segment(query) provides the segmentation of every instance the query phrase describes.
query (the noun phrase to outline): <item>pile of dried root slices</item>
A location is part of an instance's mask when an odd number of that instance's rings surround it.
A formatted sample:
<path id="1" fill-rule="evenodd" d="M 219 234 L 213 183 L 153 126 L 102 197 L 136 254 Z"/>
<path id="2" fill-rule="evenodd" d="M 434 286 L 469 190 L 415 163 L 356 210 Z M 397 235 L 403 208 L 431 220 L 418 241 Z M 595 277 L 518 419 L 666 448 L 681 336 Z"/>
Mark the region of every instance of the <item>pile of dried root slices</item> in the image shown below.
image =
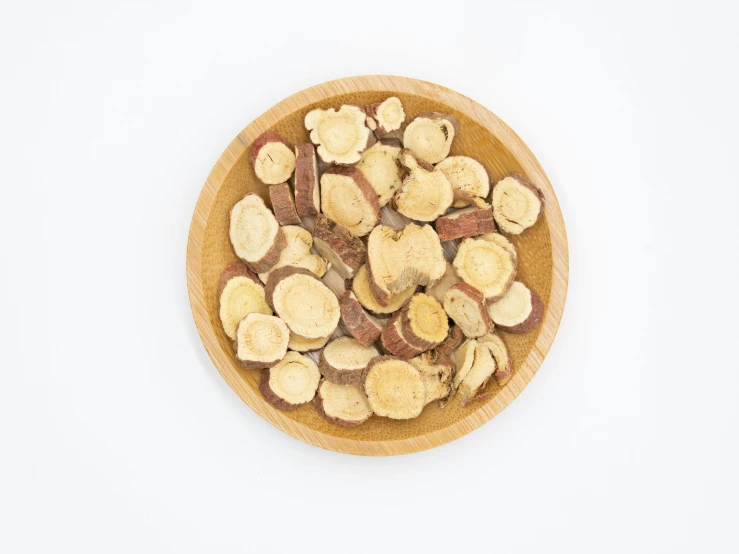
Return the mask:
<path id="1" fill-rule="evenodd" d="M 514 365 L 503 337 L 508 333 L 526 333 L 536 328 L 546 309 L 538 294 L 516 279 L 519 257 L 511 237 L 535 225 L 544 210 L 544 194 L 522 174 L 506 175 L 493 184 L 487 168 L 478 160 L 453 151 L 455 138 L 463 131 L 454 114 L 422 113 L 410 118 L 398 97 L 389 97 L 369 105 L 316 108 L 305 116 L 307 143 L 293 144 L 275 131 L 266 132 L 253 142 L 248 158 L 256 178 L 268 186 L 269 206 L 263 197 L 250 192 L 231 209 L 229 234 L 237 259 L 222 272 L 216 298 L 224 334 L 233 344 L 236 361 L 248 370 L 261 370 L 259 389 L 266 400 L 279 410 L 294 410 L 312 401 L 317 412 L 330 423 L 354 428 L 373 416 L 401 419 L 417 418 L 430 402 L 444 406 L 454 398 L 463 406 L 495 394 L 514 375 Z"/>

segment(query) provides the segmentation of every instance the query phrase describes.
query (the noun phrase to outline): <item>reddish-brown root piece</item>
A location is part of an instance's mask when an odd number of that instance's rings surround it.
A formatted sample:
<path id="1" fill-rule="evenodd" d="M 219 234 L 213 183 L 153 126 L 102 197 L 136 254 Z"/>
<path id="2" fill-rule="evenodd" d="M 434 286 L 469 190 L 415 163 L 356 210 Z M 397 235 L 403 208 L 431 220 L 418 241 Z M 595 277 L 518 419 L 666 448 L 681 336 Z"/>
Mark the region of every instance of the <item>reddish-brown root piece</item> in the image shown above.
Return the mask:
<path id="1" fill-rule="evenodd" d="M 288 352 L 282 360 L 270 368 L 262 370 L 259 389 L 264 398 L 277 409 L 288 411 L 293 410 L 311 401 L 315 396 L 321 377 L 317 365 L 309 358 L 295 352 Z"/>
<path id="2" fill-rule="evenodd" d="M 380 220 L 380 210 L 377 193 L 361 171 L 353 166 L 335 166 L 325 171 L 321 177 L 321 202 L 323 213 L 332 220 L 348 229 L 351 234 L 358 237 L 368 234 Z"/>
<path id="3" fill-rule="evenodd" d="M 316 218 L 313 230 L 313 236 L 314 246 L 319 253 L 330 262 L 333 268 L 345 279 L 353 277 L 366 258 L 366 248 L 363 242 L 358 238 L 353 236 L 346 228 L 320 213 Z"/>
<path id="4" fill-rule="evenodd" d="M 279 260 L 281 251 L 285 248 L 287 243 L 285 235 L 273 214 L 266 206 L 262 198 L 253 193 L 249 193 L 240 201 L 235 204 L 231 211 L 229 235 L 235 252 L 249 267 L 254 272 L 259 273 L 267 271 L 273 267 Z"/>
<path id="5" fill-rule="evenodd" d="M 369 346 L 377 340 L 383 328 L 376 319 L 365 311 L 352 291 L 346 290 L 340 300 L 340 307 L 342 318 L 347 329 L 352 336 L 365 346 Z"/>
<path id="6" fill-rule="evenodd" d="M 383 101 L 365 106 L 364 110 L 368 117 L 367 124 L 374 132 L 376 137 L 380 139 L 389 133 L 400 129 L 405 119 L 405 113 L 401 101 L 396 97 L 390 97 Z"/>
<path id="7" fill-rule="evenodd" d="M 363 378 L 363 372 L 372 358 L 379 355 L 379 351 L 373 346 L 364 346 L 355 338 L 345 336 L 336 339 L 328 343 L 321 353 L 319 369 L 322 375 L 331 382 L 343 385 L 361 385 Z"/>
<path id="8" fill-rule="evenodd" d="M 527 287 L 519 281 L 515 281 L 501 299 L 488 306 L 489 313 L 494 323 L 502 330 L 516 334 L 526 333 L 534 329 L 540 322 L 545 310 L 544 305 L 537 293 Z"/>
<path id="9" fill-rule="evenodd" d="M 279 134 L 272 132 L 267 132 L 258 137 L 253 143 L 249 152 L 249 161 L 259 179 L 265 184 L 274 185 L 287 181 L 295 168 L 295 155 L 290 144 Z"/>
<path id="10" fill-rule="evenodd" d="M 270 200 L 277 220 L 280 225 L 296 225 L 300 224 L 300 218 L 297 213 L 294 198 L 290 186 L 286 183 L 282 183 L 275 185 L 270 185 L 269 190 Z"/>
<path id="11" fill-rule="evenodd" d="M 306 338 L 318 338 L 328 336 L 335 330 L 340 318 L 340 311 L 337 297 L 315 274 L 308 270 L 292 266 L 285 266 L 274 271 L 270 274 L 265 289 L 266 300 L 276 313 L 287 325 L 291 331 Z"/>
<path id="12" fill-rule="evenodd" d="M 541 190 L 520 174 L 511 174 L 495 184 L 493 188 L 492 201 L 495 220 L 502 231 L 509 234 L 519 234 L 534 225 L 544 211 L 544 196 Z"/>
<path id="13" fill-rule="evenodd" d="M 437 112 L 419 115 L 409 123 L 404 132 L 403 139 L 404 146 L 412 151 L 416 157 L 431 164 L 436 164 L 448 156 L 453 141 L 459 131 L 459 121 L 453 116 Z"/>
<path id="14" fill-rule="evenodd" d="M 445 295 L 444 304 L 444 309 L 448 315 L 462 331 L 465 336 L 472 338 L 480 337 L 490 332 L 493 327 L 493 323 L 488 313 L 483 294 L 477 289 L 466 283 L 458 283 L 450 288 Z"/>
<path id="15" fill-rule="evenodd" d="M 404 359 L 409 359 L 422 353 L 425 349 L 414 346 L 407 340 L 402 331 L 402 327 L 401 312 L 396 312 L 388 321 L 381 333 L 381 343 L 385 350 L 389 353 Z"/>
<path id="16" fill-rule="evenodd" d="M 443 307 L 434 297 L 421 293 L 417 293 L 405 304 L 401 311 L 401 333 L 408 343 L 417 348 L 424 350 L 432 348 L 439 344 L 446 338 L 449 329 L 447 315 Z"/>
<path id="17" fill-rule="evenodd" d="M 376 356 L 368 365 L 364 379 L 363 388 L 368 400 L 370 407 L 375 414 L 393 419 L 409 419 L 417 417 L 422 411 L 426 403 L 426 395 L 424 383 L 418 370 L 406 361 L 392 356 Z"/>
<path id="18" fill-rule="evenodd" d="M 264 289 L 256 275 L 241 261 L 236 261 L 228 266 L 220 276 L 217 294 L 219 305 L 219 314 L 225 334 L 233 341 L 236 337 L 236 330 L 240 321 L 249 314 L 254 312 L 272 315 L 272 311 L 266 301 Z"/>
<path id="19" fill-rule="evenodd" d="M 438 356 L 451 357 L 452 353 L 456 350 L 465 338 L 463 333 L 457 325 L 452 325 L 446 338 L 434 350 Z"/>
<path id="20" fill-rule="evenodd" d="M 478 339 L 478 342 L 488 347 L 496 363 L 496 370 L 494 374 L 494 378 L 499 386 L 505 385 L 513 375 L 513 371 L 512 362 L 506 346 L 502 339 L 498 335 L 491 333 Z"/>
<path id="21" fill-rule="evenodd" d="M 304 217 L 316 214 L 320 212 L 320 194 L 318 180 L 318 173 L 315 149 L 314 145 L 309 144 L 300 144 L 296 146 L 295 196 L 296 210 L 299 217 Z"/>
<path id="22" fill-rule="evenodd" d="M 325 379 L 320 382 L 318 391 L 314 399 L 314 404 L 317 412 L 329 422 L 345 427 L 356 427 L 371 417 L 373 413 L 361 386 L 343 385 L 336 384 Z"/>
<path id="23" fill-rule="evenodd" d="M 236 352 L 236 359 L 242 366 L 252 369 L 259 369 L 273 366 L 285 356 L 289 340 L 289 331 L 284 322 L 277 317 L 258 313 L 250 313 L 239 323 L 236 333 L 236 340 L 234 345 Z"/>
<path id="24" fill-rule="evenodd" d="M 493 216 L 493 212 L 492 208 L 481 209 L 472 207 L 461 209 L 439 218 L 435 221 L 435 227 L 441 241 L 446 241 L 460 238 L 477 236 L 482 234 L 494 232 L 496 228 Z"/>
<path id="25" fill-rule="evenodd" d="M 344 165 L 354 164 L 359 161 L 361 153 L 375 142 L 375 136 L 365 124 L 367 117 L 364 111 L 356 106 L 344 105 L 337 111 L 332 108 L 327 110 L 315 109 L 309 112 L 305 117 L 305 127 L 310 133 L 310 141 L 317 146 L 318 155 L 324 162 Z"/>

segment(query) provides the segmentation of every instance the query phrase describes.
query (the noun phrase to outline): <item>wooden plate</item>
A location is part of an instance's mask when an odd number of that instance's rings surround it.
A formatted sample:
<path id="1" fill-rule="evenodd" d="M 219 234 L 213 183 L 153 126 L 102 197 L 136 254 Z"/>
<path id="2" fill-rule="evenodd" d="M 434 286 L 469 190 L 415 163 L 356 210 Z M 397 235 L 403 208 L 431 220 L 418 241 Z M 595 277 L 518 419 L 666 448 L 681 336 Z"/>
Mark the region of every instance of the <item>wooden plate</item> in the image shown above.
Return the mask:
<path id="1" fill-rule="evenodd" d="M 368 455 L 394 455 L 414 452 L 438 446 L 465 435 L 489 420 L 512 402 L 538 370 L 554 339 L 564 308 L 568 276 L 568 249 L 564 224 L 555 193 L 539 163 L 520 138 L 489 110 L 458 93 L 437 85 L 408 78 L 384 76 L 364 76 L 336 80 L 306 89 L 280 102 L 250 124 L 234 139 L 218 160 L 207 180 L 197 203 L 190 228 L 187 255 L 187 282 L 194 319 L 208 354 L 227 383 L 257 413 L 280 429 L 305 442 L 338 452 Z M 255 191 L 268 201 L 266 186 L 259 182 L 247 160 L 247 152 L 252 141 L 266 130 L 279 132 L 294 144 L 309 141 L 303 124 L 304 114 L 317 107 L 338 107 L 344 103 L 361 105 L 379 101 L 391 95 L 399 97 L 404 105 L 408 121 L 420 113 L 434 111 L 450 113 L 460 120 L 460 133 L 453 143 L 451 154 L 465 154 L 478 159 L 489 169 L 495 182 L 510 172 L 522 173 L 543 190 L 546 202 L 544 215 L 534 227 L 517 237 L 510 237 L 519 252 L 518 279 L 539 293 L 547 308 L 542 323 L 533 331 L 525 335 L 501 334 L 509 349 L 514 364 L 515 376 L 502 388 L 491 384 L 492 395 L 488 399 L 463 408 L 456 401 L 441 409 L 434 403 L 427 406 L 419 419 L 398 421 L 375 417 L 356 428 L 348 429 L 328 423 L 318 415 L 311 403 L 289 413 L 276 410 L 263 399 L 258 390 L 259 371 L 242 369 L 235 361 L 231 344 L 222 330 L 218 314 L 216 292 L 219 275 L 226 266 L 236 259 L 228 238 L 230 208 L 248 192 Z"/>

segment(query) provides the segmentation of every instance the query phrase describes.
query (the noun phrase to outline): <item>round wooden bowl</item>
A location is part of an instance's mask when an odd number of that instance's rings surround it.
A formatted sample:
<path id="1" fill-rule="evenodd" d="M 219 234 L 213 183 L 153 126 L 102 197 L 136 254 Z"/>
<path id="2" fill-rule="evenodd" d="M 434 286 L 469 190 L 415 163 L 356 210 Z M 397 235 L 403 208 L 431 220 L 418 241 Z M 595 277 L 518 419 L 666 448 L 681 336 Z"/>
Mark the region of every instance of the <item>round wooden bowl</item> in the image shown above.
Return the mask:
<path id="1" fill-rule="evenodd" d="M 396 455 L 432 448 L 463 436 L 488 421 L 514 400 L 538 370 L 554 339 L 564 309 L 568 276 L 568 249 L 564 223 L 554 190 L 537 160 L 518 136 L 489 110 L 456 92 L 437 85 L 408 78 L 385 76 L 348 77 L 312 87 L 281 101 L 246 127 L 231 143 L 216 163 L 204 186 L 196 206 L 190 229 L 187 253 L 187 282 L 194 319 L 205 347 L 219 372 L 234 391 L 257 413 L 280 429 L 305 442 L 338 452 L 367 455 Z M 505 386 L 487 385 L 492 392 L 488 399 L 464 407 L 454 401 L 441 410 L 434 402 L 428 405 L 417 419 L 405 421 L 374 417 L 355 429 L 340 427 L 321 419 L 311 403 L 291 412 L 278 411 L 265 401 L 258 390 L 259 370 L 246 370 L 236 363 L 231 345 L 220 325 L 216 294 L 219 275 L 236 258 L 228 237 L 229 216 L 232 206 L 248 192 L 257 192 L 269 203 L 266 186 L 257 179 L 247 159 L 248 150 L 253 140 L 265 131 L 277 131 L 294 144 L 309 141 L 303 123 L 305 113 L 317 107 L 338 107 L 343 104 L 363 105 L 379 101 L 391 95 L 400 97 L 409 120 L 423 112 L 439 111 L 455 115 L 460 121 L 460 132 L 453 144 L 451 154 L 464 154 L 478 159 L 488 168 L 495 182 L 510 172 L 522 173 L 540 188 L 545 196 L 545 213 L 536 225 L 519 236 L 510 237 L 519 253 L 518 279 L 539 293 L 546 307 L 542 323 L 533 331 L 524 335 L 502 334 L 513 360 L 515 375 Z"/>

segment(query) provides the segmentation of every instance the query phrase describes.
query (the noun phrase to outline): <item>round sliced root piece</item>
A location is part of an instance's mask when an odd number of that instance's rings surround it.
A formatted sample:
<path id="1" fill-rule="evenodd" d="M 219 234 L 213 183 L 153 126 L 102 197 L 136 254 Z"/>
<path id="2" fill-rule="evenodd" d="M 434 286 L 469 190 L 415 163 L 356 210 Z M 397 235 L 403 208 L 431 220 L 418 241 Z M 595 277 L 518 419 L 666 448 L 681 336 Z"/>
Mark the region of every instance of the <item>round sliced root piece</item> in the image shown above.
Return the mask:
<path id="1" fill-rule="evenodd" d="M 474 207 L 470 207 L 457 210 L 437 219 L 435 223 L 435 227 L 441 241 L 446 241 L 460 238 L 471 237 L 487 233 L 492 233 L 496 228 L 493 216 L 492 208 L 481 209 Z"/>
<path id="2" fill-rule="evenodd" d="M 389 353 L 404 359 L 409 359 L 422 353 L 424 349 L 412 345 L 403 334 L 402 325 L 401 313 L 397 311 L 388 321 L 381 333 L 381 342 L 384 349 Z"/>
<path id="3" fill-rule="evenodd" d="M 400 154 L 400 162 L 409 170 L 409 174 L 403 181 L 401 188 L 397 190 L 393 198 L 393 207 L 401 214 L 411 219 L 426 222 L 434 221 L 448 210 L 454 200 L 454 192 L 451 184 L 441 171 L 428 170 L 421 166 L 408 150 L 403 150 Z"/>
<path id="4" fill-rule="evenodd" d="M 259 389 L 266 400 L 276 408 L 282 410 L 293 410 L 311 401 L 315 396 L 321 377 L 317 366 L 311 359 L 296 352 L 288 352 L 282 360 L 270 368 L 262 371 Z"/>
<path id="5" fill-rule="evenodd" d="M 431 164 L 436 164 L 448 156 L 453 141 L 459 130 L 459 123 L 456 117 L 436 112 L 419 115 L 408 124 L 403 135 L 403 145 L 412 151 L 416 157 Z"/>
<path id="6" fill-rule="evenodd" d="M 386 316 L 395 312 L 400 309 L 411 296 L 415 293 L 417 286 L 413 285 L 402 291 L 395 294 L 391 294 L 386 306 L 381 305 L 374 296 L 370 286 L 369 276 L 366 265 L 362 265 L 358 270 L 352 282 L 351 287 L 352 291 L 361 305 L 368 311 L 373 314 L 380 316 Z"/>
<path id="7" fill-rule="evenodd" d="M 379 206 L 384 207 L 392 198 L 394 194 L 402 185 L 401 170 L 398 159 L 402 146 L 398 140 L 382 139 L 362 153 L 360 161 L 356 166 L 362 173 L 373 188 L 378 197 Z"/>
<path id="8" fill-rule="evenodd" d="M 359 169 L 355 167 L 347 167 L 335 166 L 327 170 L 321 177 L 321 201 L 323 213 L 332 220 L 346 228 L 353 235 L 358 237 L 368 234 L 379 221 L 380 213 L 377 194 Z"/>
<path id="9" fill-rule="evenodd" d="M 369 105 L 364 107 L 364 111 L 374 124 L 374 132 L 378 139 L 390 132 L 399 130 L 405 120 L 405 113 L 400 99 L 396 97 L 390 97 L 383 101 Z"/>
<path id="10" fill-rule="evenodd" d="M 286 247 L 282 250 L 278 261 L 269 271 L 265 272 L 259 273 L 259 278 L 262 282 L 266 283 L 271 273 L 277 269 L 288 266 L 306 268 L 320 278 L 326 273 L 330 265 L 325 259 L 317 255 L 309 253 L 313 243 L 313 239 L 311 233 L 302 227 L 293 225 L 281 227 L 286 237 Z"/>
<path id="11" fill-rule="evenodd" d="M 230 225 L 229 234 L 234 250 L 238 257 L 245 261 L 251 270 L 258 273 L 268 271 L 278 262 L 282 250 L 286 245 L 286 238 L 275 217 L 260 197 L 253 193 L 249 193 L 232 208 L 230 218 Z"/>
<path id="12" fill-rule="evenodd" d="M 236 337 L 236 330 L 240 321 L 250 313 L 258 313 L 272 315 L 272 310 L 266 301 L 264 288 L 255 274 L 241 261 L 237 261 L 228 266 L 221 275 L 218 288 L 219 314 L 223 328 L 227 336 L 234 341 Z"/>
<path id="13" fill-rule="evenodd" d="M 493 242 L 471 238 L 466 238 L 459 246 L 453 264 L 458 274 L 463 281 L 478 289 L 488 301 L 496 301 L 505 294 L 516 275 L 516 264 L 513 257 L 508 250 Z"/>
<path id="14" fill-rule="evenodd" d="M 278 317 L 257 313 L 250 313 L 238 324 L 235 344 L 237 361 L 243 366 L 252 369 L 258 369 L 270 367 L 280 361 L 286 355 L 289 339 L 289 330 L 283 321 Z"/>
<path id="15" fill-rule="evenodd" d="M 383 327 L 377 320 L 363 309 L 353 292 L 346 290 L 340 300 L 340 304 L 341 316 L 348 331 L 355 339 L 365 346 L 369 346 L 375 342 L 379 337 Z"/>
<path id="16" fill-rule="evenodd" d="M 363 387 L 371 408 L 376 415 L 395 419 L 412 419 L 420 415 L 426 403 L 424 383 L 418 370 L 406 361 L 392 356 L 378 356 L 369 363 L 365 375 Z"/>
<path id="17" fill-rule="evenodd" d="M 339 323 L 340 313 L 337 296 L 319 279 L 313 273 L 306 269 L 287 266 L 278 269 L 271 273 L 265 288 L 266 300 L 276 313 L 287 325 L 291 331 L 306 338 L 318 338 L 331 335 Z"/>
<path id="18" fill-rule="evenodd" d="M 498 385 L 502 386 L 506 384 L 513 375 L 513 371 L 512 362 L 506 346 L 502 339 L 497 335 L 492 333 L 478 339 L 478 342 L 485 345 L 490 351 L 496 363 L 496 368 L 494 377 Z"/>
<path id="19" fill-rule="evenodd" d="M 476 238 L 480 239 L 495 243 L 507 250 L 512 256 L 516 265 L 518 259 L 517 252 L 514 245 L 510 241 L 510 240 L 503 235 L 495 232 L 492 232 L 481 235 Z"/>
<path id="20" fill-rule="evenodd" d="M 321 353 L 321 360 L 319 368 L 323 376 L 330 381 L 342 385 L 361 385 L 363 377 L 363 372 L 370 360 L 379 355 L 379 351 L 373 346 L 364 346 L 355 338 L 343 336 L 328 343 Z"/>
<path id="21" fill-rule="evenodd" d="M 488 305 L 489 314 L 493 321 L 500 329 L 511 333 L 520 334 L 526 333 L 534 329 L 540 321 L 544 313 L 544 306 L 539 296 L 519 281 L 514 281 L 502 299 Z"/>
<path id="22" fill-rule="evenodd" d="M 437 346 L 434 350 L 437 356 L 442 356 L 451 358 L 452 355 L 465 338 L 460 328 L 456 325 L 452 325 L 447 336 L 443 342 Z"/>
<path id="23" fill-rule="evenodd" d="M 265 184 L 273 185 L 285 182 L 290 178 L 295 168 L 295 155 L 290 144 L 279 134 L 272 132 L 267 132 L 258 137 L 253 143 L 249 152 L 249 161 L 259 179 Z"/>
<path id="24" fill-rule="evenodd" d="M 363 242 L 358 238 L 353 236 L 346 228 L 323 215 L 319 213 L 316 217 L 313 229 L 313 240 L 316 250 L 329 261 L 331 265 L 340 275 L 346 279 L 353 277 L 360 266 L 366 261 L 366 248 Z"/>
<path id="25" fill-rule="evenodd" d="M 296 146 L 295 194 L 296 210 L 299 217 L 304 217 L 316 214 L 320 212 L 320 195 L 318 179 L 318 171 L 315 148 L 312 144 L 301 144 Z"/>
<path id="26" fill-rule="evenodd" d="M 303 353 L 318 350 L 324 347 L 330 338 L 330 335 L 328 336 L 316 338 L 307 338 L 290 331 L 290 339 L 288 345 L 288 349 L 294 351 Z"/>
<path id="27" fill-rule="evenodd" d="M 356 106 L 344 105 L 337 111 L 332 108 L 327 110 L 319 109 L 314 109 L 305 116 L 305 127 L 310 133 L 310 141 L 316 145 L 318 155 L 324 162 L 342 164 L 353 164 L 359 161 L 361 153 L 371 145 L 375 138 L 369 128 L 365 125 L 366 115 L 362 109 Z"/>
<path id="28" fill-rule="evenodd" d="M 434 297 L 438 301 L 443 304 L 446 292 L 454 285 L 462 281 L 457 274 L 452 264 L 446 261 L 446 269 L 440 280 L 435 284 L 431 286 L 427 286 L 425 290 L 426 294 Z"/>
<path id="29" fill-rule="evenodd" d="M 444 301 L 444 310 L 467 337 L 476 338 L 485 335 L 491 331 L 493 324 L 488 312 L 484 297 L 480 291 L 466 283 L 458 283 L 447 291 Z"/>
<path id="30" fill-rule="evenodd" d="M 482 392 L 489 380 L 496 370 L 496 363 L 488 347 L 480 343 L 476 343 L 474 349 L 473 358 L 473 362 L 466 374 L 458 386 L 457 394 L 462 405 L 464 406 L 475 400 L 487 397 Z"/>
<path id="31" fill-rule="evenodd" d="M 409 360 L 409 363 L 415 367 L 419 372 L 424 383 L 424 386 L 427 404 L 435 400 L 442 400 L 448 397 L 452 391 L 452 383 L 453 365 L 448 357 L 438 355 L 434 352 L 427 352 Z"/>
<path id="32" fill-rule="evenodd" d="M 509 234 L 519 234 L 536 223 L 544 209 L 544 196 L 540 189 L 520 174 L 512 174 L 497 182 L 493 188 L 492 201 L 495 220 L 502 231 Z"/>
<path id="33" fill-rule="evenodd" d="M 360 386 L 336 384 L 324 379 L 320 384 L 314 402 L 315 407 L 319 414 L 331 423 L 346 427 L 356 427 L 371 417 L 373 413 L 366 396 Z"/>
<path id="34" fill-rule="evenodd" d="M 269 186 L 269 195 L 276 219 L 280 225 L 293 225 L 300 224 L 300 218 L 297 213 L 294 198 L 290 186 L 285 182 L 280 184 Z"/>
<path id="35" fill-rule="evenodd" d="M 484 166 L 478 161 L 473 158 L 465 156 L 450 156 L 437 164 L 435 168 L 443 173 L 451 183 L 455 191 L 464 191 L 476 197 L 486 198 L 490 191 L 490 180 L 487 172 Z M 459 199 L 454 202 L 454 207 L 463 207 L 469 204 L 469 201 Z"/>
<path id="36" fill-rule="evenodd" d="M 388 305 L 392 296 L 417 285 L 426 286 L 437 282 L 445 272 L 446 262 L 438 236 L 429 225 L 419 226 L 411 222 L 401 231 L 379 224 L 369 235 L 367 248 L 368 252 L 367 265 L 370 289 L 380 305 Z"/>
<path id="37" fill-rule="evenodd" d="M 405 304 L 401 312 L 402 334 L 411 345 L 426 350 L 440 344 L 447 336 L 449 329 L 447 315 L 442 305 L 433 297 L 422 293 L 417 293 Z"/>

